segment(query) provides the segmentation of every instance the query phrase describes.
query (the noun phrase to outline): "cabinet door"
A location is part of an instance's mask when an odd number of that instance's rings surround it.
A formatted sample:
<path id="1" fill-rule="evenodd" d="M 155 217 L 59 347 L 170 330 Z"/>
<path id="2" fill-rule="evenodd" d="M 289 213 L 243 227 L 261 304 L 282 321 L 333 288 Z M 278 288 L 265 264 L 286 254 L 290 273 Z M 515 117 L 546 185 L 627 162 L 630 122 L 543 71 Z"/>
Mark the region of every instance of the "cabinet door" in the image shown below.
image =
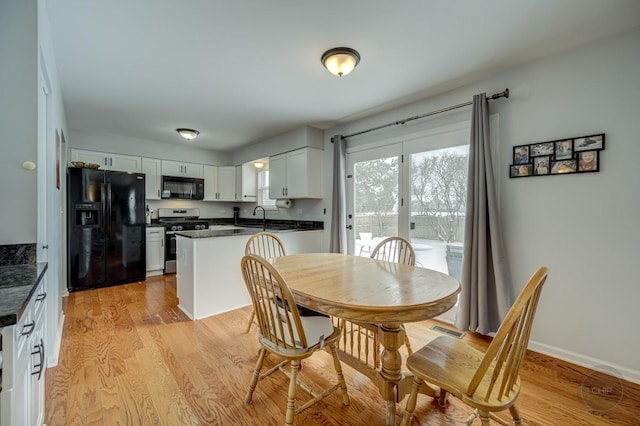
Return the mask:
<path id="1" fill-rule="evenodd" d="M 287 189 L 286 193 L 288 198 L 322 198 L 322 150 L 310 148 L 305 148 L 288 153 L 287 158 Z"/>
<path id="2" fill-rule="evenodd" d="M 241 186 L 240 201 L 251 202 L 257 202 L 257 171 L 252 163 L 246 163 L 241 166 L 242 174 Z"/>
<path id="3" fill-rule="evenodd" d="M 141 162 L 142 158 L 140 157 L 126 155 L 116 154 L 109 154 L 109 164 L 108 166 L 109 170 L 131 172 L 142 172 L 142 167 Z"/>
<path id="4" fill-rule="evenodd" d="M 286 198 L 287 170 L 287 165 L 286 154 L 283 154 L 275 156 L 269 158 L 269 198 L 273 199 Z"/>
<path id="5" fill-rule="evenodd" d="M 183 163 L 184 171 L 184 175 L 185 177 L 196 178 L 203 178 L 203 165 L 201 164 L 189 163 Z"/>
<path id="6" fill-rule="evenodd" d="M 205 165 L 203 166 L 204 178 L 204 201 L 217 201 L 218 189 L 218 167 L 214 166 Z"/>
<path id="7" fill-rule="evenodd" d="M 306 196 L 306 189 L 309 177 L 307 174 L 307 150 L 297 150 L 287 154 L 287 165 L 286 196 L 293 198 Z"/>
<path id="8" fill-rule="evenodd" d="M 161 175 L 166 176 L 184 176 L 184 165 L 182 162 L 178 162 L 166 160 L 161 160 Z"/>
<path id="9" fill-rule="evenodd" d="M 161 227 L 148 227 L 146 230 L 147 241 L 146 242 L 146 272 L 162 270 L 164 267 L 164 229 Z"/>
<path id="10" fill-rule="evenodd" d="M 146 174 L 145 179 L 146 199 L 151 200 L 161 200 L 161 160 L 148 158 L 142 158 L 142 173 Z"/>
<path id="11" fill-rule="evenodd" d="M 87 163 L 92 163 L 100 165 L 100 169 L 104 170 L 108 169 L 109 158 L 109 154 L 102 152 L 92 151 L 88 151 L 75 149 L 71 149 L 71 161 L 81 161 Z"/>
<path id="12" fill-rule="evenodd" d="M 44 399 L 46 354 L 44 340 L 44 323 L 45 319 L 44 312 L 44 308 L 35 316 L 36 328 L 30 340 L 31 356 L 30 375 L 30 399 L 29 397 L 30 424 L 37 425 L 43 424 L 44 416 Z"/>
<path id="13" fill-rule="evenodd" d="M 24 324 L 28 324 L 32 321 L 30 314 L 24 314 L 28 316 L 25 320 L 23 324 L 19 324 L 15 331 L 18 335 L 16 345 L 16 349 L 13 367 L 15 369 L 13 373 L 14 380 L 13 384 L 11 400 L 10 415 L 12 419 L 11 425 L 26 425 L 30 424 L 31 377 L 31 334 L 27 336 L 19 335 L 24 328 Z M 4 374 L 11 374 L 11 369 Z"/>
<path id="14" fill-rule="evenodd" d="M 225 166 L 223 167 L 218 167 L 218 201 L 236 201 L 236 168 L 232 166 Z"/>

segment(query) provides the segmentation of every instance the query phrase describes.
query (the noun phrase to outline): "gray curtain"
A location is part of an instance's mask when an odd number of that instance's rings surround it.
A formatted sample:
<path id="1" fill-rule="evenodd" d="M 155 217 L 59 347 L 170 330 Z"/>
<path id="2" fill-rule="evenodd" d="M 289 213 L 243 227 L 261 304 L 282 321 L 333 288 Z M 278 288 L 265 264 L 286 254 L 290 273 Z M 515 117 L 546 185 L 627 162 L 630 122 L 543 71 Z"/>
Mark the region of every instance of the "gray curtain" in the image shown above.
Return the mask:
<path id="1" fill-rule="evenodd" d="M 331 219 L 330 248 L 330 252 L 335 253 L 347 253 L 346 221 L 346 188 L 345 184 L 346 162 L 346 142 L 341 135 L 337 135 L 332 138 L 333 144 L 333 193 Z"/>
<path id="2" fill-rule="evenodd" d="M 511 304 L 511 285 L 498 212 L 489 136 L 489 112 L 486 94 L 474 95 L 469 161 L 464 250 L 461 280 L 462 287 L 455 324 L 460 330 L 469 330 L 485 334 L 497 331 Z"/>

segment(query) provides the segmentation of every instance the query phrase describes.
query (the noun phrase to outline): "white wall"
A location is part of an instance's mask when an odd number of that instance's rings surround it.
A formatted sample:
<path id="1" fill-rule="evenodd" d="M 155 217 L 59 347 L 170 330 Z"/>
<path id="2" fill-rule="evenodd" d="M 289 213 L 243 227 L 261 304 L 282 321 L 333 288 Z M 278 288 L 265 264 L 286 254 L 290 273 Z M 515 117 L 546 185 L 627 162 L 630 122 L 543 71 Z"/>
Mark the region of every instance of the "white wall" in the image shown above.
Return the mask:
<path id="1" fill-rule="evenodd" d="M 497 74 L 481 82 L 418 103 L 330 129 L 325 132 L 325 185 L 327 198 L 331 189 L 330 160 L 330 135 L 347 134 L 374 126 L 468 101 L 477 93 L 493 94 L 510 87 L 512 97 L 491 102 L 491 112 L 499 115 L 499 170 L 500 201 L 506 245 L 512 273 L 514 294 L 519 292 L 528 278 L 539 265 L 548 265 L 550 273 L 538 311 L 532 337 L 532 348 L 591 367 L 601 364 L 615 368 L 627 379 L 640 381 L 640 334 L 637 329 L 640 319 L 640 311 L 636 306 L 640 298 L 636 263 L 639 258 L 640 226 L 636 223 L 640 206 L 640 178 L 637 172 L 640 155 L 640 107 L 640 29 L 630 33 L 584 46 Z M 595 173 L 508 179 L 508 169 L 514 145 L 601 133 L 606 133 L 606 149 L 601 154 L 601 172 Z M 470 118 L 470 108 L 352 138 L 348 143 L 361 144 L 407 135 L 455 121 Z"/>
<path id="2" fill-rule="evenodd" d="M 21 165 L 26 160 L 37 162 L 37 27 L 36 0 L 0 1 L 0 57 L 2 61 L 0 68 L 0 128 L 3 134 L 2 141 L 2 156 L 0 156 L 0 196 L 7 203 L 2 210 L 2 225 L 0 229 L 0 244 L 36 243 L 37 183 L 37 172 L 24 170 Z"/>
<path id="3" fill-rule="evenodd" d="M 47 104 L 46 117 L 38 117 L 37 127 L 43 127 L 46 140 L 39 142 L 46 146 L 43 153 L 45 158 L 39 158 L 40 171 L 46 168 L 45 185 L 46 196 L 38 194 L 38 209 L 47 209 L 47 230 L 46 242 L 49 247 L 45 255 L 49 266 L 46 278 L 47 303 L 47 324 L 48 366 L 57 365 L 63 323 L 62 306 L 62 295 L 66 294 L 66 241 L 63 224 L 64 218 L 62 210 L 66 196 L 64 178 L 64 155 L 60 160 L 60 188 L 56 188 L 56 163 L 57 159 L 56 132 L 61 139 L 67 132 L 62 96 L 50 34 L 46 0 L 38 0 L 37 12 L 38 26 L 38 66 L 40 78 L 46 79 L 49 92 L 46 98 L 40 89 L 38 94 Z M 38 88 L 41 82 L 34 82 Z M 61 155 L 65 149 L 61 146 Z M 46 167 L 42 165 L 46 160 Z"/>

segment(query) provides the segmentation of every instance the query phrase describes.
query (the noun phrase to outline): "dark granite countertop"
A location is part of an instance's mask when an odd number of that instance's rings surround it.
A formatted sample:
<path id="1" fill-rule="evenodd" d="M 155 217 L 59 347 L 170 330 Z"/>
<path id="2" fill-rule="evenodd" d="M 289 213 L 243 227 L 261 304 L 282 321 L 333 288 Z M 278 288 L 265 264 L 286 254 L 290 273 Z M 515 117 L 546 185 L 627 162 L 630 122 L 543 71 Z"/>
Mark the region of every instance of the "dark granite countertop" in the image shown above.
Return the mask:
<path id="1" fill-rule="evenodd" d="M 24 264 L 4 266 L 0 266 L 0 327 L 8 326 L 16 324 L 23 313 L 35 290 L 47 269 L 47 262 L 39 262 L 41 263 Z"/>
<path id="2" fill-rule="evenodd" d="M 206 230 L 180 231 L 176 232 L 176 235 L 194 239 L 233 236 L 248 235 L 252 235 L 263 231 L 263 228 L 259 227 L 238 227 L 231 229 L 224 228 L 219 230 L 213 229 Z M 280 229 L 267 227 L 265 231 L 274 233 L 293 232 L 320 230 L 323 229 L 305 228 L 296 228 Z"/>

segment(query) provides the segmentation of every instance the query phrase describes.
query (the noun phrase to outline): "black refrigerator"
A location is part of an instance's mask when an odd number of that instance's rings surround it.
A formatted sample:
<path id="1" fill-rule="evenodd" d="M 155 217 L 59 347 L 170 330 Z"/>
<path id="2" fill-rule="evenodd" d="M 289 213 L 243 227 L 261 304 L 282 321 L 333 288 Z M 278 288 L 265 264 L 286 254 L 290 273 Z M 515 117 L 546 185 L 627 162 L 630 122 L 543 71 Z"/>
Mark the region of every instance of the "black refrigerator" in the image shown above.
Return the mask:
<path id="1" fill-rule="evenodd" d="M 144 280 L 146 272 L 145 174 L 98 170 L 83 168 L 69 168 L 67 185 L 68 213 L 67 235 L 68 259 L 68 290 L 73 291 L 91 289 Z"/>

